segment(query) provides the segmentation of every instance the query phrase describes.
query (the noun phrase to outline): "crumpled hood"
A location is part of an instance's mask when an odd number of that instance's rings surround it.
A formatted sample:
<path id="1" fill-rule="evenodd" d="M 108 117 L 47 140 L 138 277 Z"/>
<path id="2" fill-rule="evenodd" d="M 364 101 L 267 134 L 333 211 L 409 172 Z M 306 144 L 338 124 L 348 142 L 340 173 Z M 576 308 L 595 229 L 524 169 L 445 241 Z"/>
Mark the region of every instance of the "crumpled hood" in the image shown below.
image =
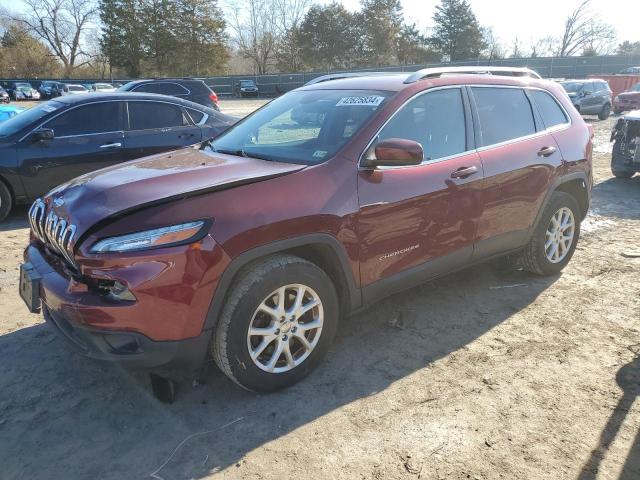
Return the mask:
<path id="1" fill-rule="evenodd" d="M 77 239 L 91 226 L 109 217 L 155 204 L 230 187 L 264 180 L 303 169 L 304 165 L 281 163 L 215 153 L 207 149 L 187 148 L 147 157 L 86 174 L 56 188 L 47 194 L 43 201 L 60 217 L 65 218 L 77 226 Z"/>

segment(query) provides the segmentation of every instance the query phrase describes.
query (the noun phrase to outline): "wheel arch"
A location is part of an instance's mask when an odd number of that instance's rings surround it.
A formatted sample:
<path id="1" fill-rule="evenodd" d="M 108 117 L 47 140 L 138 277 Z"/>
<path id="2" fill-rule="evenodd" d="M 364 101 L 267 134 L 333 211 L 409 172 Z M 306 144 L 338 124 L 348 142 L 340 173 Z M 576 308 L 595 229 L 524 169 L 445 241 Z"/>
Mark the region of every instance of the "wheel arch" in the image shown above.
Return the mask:
<path id="1" fill-rule="evenodd" d="M 357 286 L 346 251 L 341 243 L 334 236 L 327 234 L 310 234 L 283 240 L 256 247 L 239 255 L 232 260 L 220 279 L 208 311 L 203 330 L 210 330 L 214 328 L 217 322 L 226 298 L 233 283 L 242 269 L 255 261 L 274 254 L 289 254 L 297 256 L 313 263 L 323 270 L 333 280 L 340 302 L 341 312 L 345 313 L 355 310 L 360 307 L 362 302 L 360 290 Z"/>
<path id="2" fill-rule="evenodd" d="M 530 228 L 528 237 L 530 238 L 539 222 L 542 215 L 554 192 L 560 191 L 572 195 L 576 200 L 581 210 L 581 221 L 586 217 L 590 202 L 590 193 L 588 189 L 588 179 L 585 172 L 572 172 L 572 173 L 556 178 L 552 186 L 548 191 L 539 209 L 534 223 Z"/>
<path id="3" fill-rule="evenodd" d="M 561 182 L 554 191 L 561 191 L 572 195 L 576 200 L 581 210 L 581 221 L 585 218 L 587 214 L 589 206 L 589 193 L 587 187 L 586 179 L 580 177 Z"/>

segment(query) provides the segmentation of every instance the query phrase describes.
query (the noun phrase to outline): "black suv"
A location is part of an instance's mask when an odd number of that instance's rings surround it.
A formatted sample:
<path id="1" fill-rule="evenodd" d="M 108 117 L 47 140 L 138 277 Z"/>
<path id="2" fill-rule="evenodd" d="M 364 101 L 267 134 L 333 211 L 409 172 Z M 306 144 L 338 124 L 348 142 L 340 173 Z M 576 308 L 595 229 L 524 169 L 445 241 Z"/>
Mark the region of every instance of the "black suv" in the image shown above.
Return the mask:
<path id="1" fill-rule="evenodd" d="M 215 93 L 201 80 L 189 78 L 156 78 L 156 79 L 134 80 L 118 88 L 118 91 L 123 92 L 151 93 L 160 94 L 177 97 L 197 103 L 214 109 L 219 111 L 218 99 Z"/>

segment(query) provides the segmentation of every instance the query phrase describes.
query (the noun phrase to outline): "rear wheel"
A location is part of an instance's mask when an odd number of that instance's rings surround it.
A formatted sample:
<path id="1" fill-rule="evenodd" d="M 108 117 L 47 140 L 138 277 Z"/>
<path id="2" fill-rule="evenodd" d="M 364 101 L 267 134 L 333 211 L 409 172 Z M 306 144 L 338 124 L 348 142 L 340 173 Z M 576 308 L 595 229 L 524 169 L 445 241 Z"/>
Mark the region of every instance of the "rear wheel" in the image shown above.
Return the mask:
<path id="1" fill-rule="evenodd" d="M 213 358 L 221 370 L 232 380 L 248 390 L 263 392 L 271 391 L 289 386 L 299 381 L 316 367 L 327 352 L 335 333 L 339 314 L 337 294 L 331 281 L 324 271 L 311 262 L 291 255 L 275 255 L 258 261 L 244 270 L 231 288 L 212 340 L 211 350 Z"/>
<path id="2" fill-rule="evenodd" d="M 611 110 L 611 105 L 609 104 L 605 104 L 602 108 L 597 117 L 601 120 L 605 120 L 610 116 Z"/>
<path id="3" fill-rule="evenodd" d="M 578 205 L 574 197 L 564 192 L 554 192 L 534 230 L 531 240 L 523 252 L 520 260 L 525 269 L 540 275 L 551 275 L 559 273 L 570 260 L 575 250 L 580 235 L 580 213 Z"/>
<path id="4" fill-rule="evenodd" d="M 5 184 L 0 180 L 0 222 L 4 220 L 8 215 L 11 210 L 13 203 L 11 194 L 9 190 Z"/>

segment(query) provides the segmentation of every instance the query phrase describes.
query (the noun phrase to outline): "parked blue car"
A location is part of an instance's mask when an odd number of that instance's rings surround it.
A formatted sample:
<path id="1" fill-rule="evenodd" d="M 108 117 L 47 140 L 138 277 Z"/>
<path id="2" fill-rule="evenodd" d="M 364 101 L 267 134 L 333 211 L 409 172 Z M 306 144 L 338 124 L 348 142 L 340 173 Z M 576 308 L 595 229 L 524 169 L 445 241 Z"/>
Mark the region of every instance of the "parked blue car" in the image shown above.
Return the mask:
<path id="1" fill-rule="evenodd" d="M 3 122 L 15 116 L 21 112 L 25 110 L 25 108 L 13 106 L 14 105 L 4 105 L 0 107 L 0 122 Z"/>

